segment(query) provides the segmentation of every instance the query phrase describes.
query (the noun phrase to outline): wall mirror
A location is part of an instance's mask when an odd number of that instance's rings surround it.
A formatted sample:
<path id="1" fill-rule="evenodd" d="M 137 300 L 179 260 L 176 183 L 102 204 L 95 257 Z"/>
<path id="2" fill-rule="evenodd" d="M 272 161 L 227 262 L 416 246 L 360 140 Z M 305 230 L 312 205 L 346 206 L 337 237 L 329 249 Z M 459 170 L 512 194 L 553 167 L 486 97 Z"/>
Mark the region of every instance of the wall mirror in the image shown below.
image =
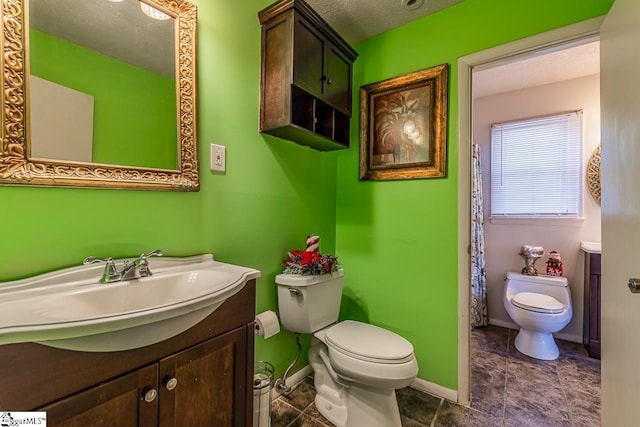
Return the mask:
<path id="1" fill-rule="evenodd" d="M 185 0 L 0 0 L 2 19 L 2 119 L 0 157 L 0 184 L 119 188 L 194 191 L 199 189 L 196 131 L 196 6 Z"/>

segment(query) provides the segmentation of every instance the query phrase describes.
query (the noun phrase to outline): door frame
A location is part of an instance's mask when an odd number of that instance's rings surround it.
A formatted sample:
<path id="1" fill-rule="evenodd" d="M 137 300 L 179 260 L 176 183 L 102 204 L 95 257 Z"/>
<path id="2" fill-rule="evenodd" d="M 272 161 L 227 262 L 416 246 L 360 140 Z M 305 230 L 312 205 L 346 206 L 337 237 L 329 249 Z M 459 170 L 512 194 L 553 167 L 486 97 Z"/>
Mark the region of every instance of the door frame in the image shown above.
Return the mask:
<path id="1" fill-rule="evenodd" d="M 471 89 L 473 68 L 479 68 L 511 62 L 520 58 L 540 53 L 546 53 L 565 48 L 573 44 L 582 44 L 586 39 L 598 38 L 600 26 L 604 19 L 605 15 L 549 31 L 465 56 L 458 59 L 458 184 L 458 383 L 457 400 L 459 404 L 470 405 L 470 318 L 471 300 L 470 296 L 471 272 L 470 247 L 471 241 L 471 170 L 472 106 Z"/>

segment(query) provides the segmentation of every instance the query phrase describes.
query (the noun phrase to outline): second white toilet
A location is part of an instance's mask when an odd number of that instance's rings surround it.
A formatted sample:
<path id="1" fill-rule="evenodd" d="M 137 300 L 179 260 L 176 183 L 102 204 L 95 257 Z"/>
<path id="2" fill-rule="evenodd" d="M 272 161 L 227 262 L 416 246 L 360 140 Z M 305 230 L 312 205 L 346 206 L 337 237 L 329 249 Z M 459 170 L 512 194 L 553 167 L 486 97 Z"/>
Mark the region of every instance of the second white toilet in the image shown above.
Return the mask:
<path id="1" fill-rule="evenodd" d="M 561 330 L 568 324 L 572 317 L 572 303 L 567 279 L 563 277 L 541 276 L 532 276 L 509 272 L 507 276 L 503 296 L 504 307 L 512 320 L 520 326 L 520 330 L 515 339 L 515 347 L 521 352 L 531 357 L 543 360 L 555 360 L 559 355 L 559 350 L 552 334 Z"/>
<path id="2" fill-rule="evenodd" d="M 314 383 L 316 391 L 315 404 L 320 413 L 338 427 L 401 427 L 400 416 L 394 389 L 405 387 L 412 383 L 416 377 L 418 368 L 411 343 L 393 332 L 368 324 L 349 320 L 337 323 L 341 300 L 343 281 L 343 269 L 335 273 L 318 276 L 307 276 L 283 274 L 277 276 L 279 313 L 283 328 L 292 332 L 313 334 L 308 357 L 314 373 Z"/>

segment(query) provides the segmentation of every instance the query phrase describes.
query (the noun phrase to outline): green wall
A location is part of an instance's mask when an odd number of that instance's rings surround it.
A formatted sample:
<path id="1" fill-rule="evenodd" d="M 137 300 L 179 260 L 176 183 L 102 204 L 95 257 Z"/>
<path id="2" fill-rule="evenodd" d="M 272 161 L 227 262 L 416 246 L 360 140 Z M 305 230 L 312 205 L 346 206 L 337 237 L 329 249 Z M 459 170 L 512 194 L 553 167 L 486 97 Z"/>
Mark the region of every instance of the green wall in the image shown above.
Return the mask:
<path id="1" fill-rule="evenodd" d="M 366 319 L 402 334 L 414 343 L 420 367 L 420 377 L 453 389 L 457 388 L 457 149 L 456 60 L 460 56 L 605 13 L 611 0 L 470 0 L 354 46 L 360 55 L 355 65 L 354 118 L 351 129 L 352 148 L 341 152 L 322 153 L 258 133 L 260 52 L 260 29 L 256 13 L 272 0 L 255 0 L 243 8 L 227 0 L 197 0 L 198 12 L 198 134 L 200 149 L 201 191 L 197 193 L 26 187 L 0 187 L 0 282 L 79 264 L 86 255 L 124 257 L 159 248 L 174 256 L 212 252 L 218 260 L 256 268 L 262 271 L 257 290 L 257 312 L 277 308 L 274 279 L 288 250 L 304 247 L 306 234 L 320 234 L 322 252 L 337 254 L 346 271 L 346 286 L 342 318 Z M 358 182 L 358 86 L 446 62 L 450 64 L 448 171 L 447 178 L 382 182 Z M 256 339 L 256 358 L 275 363 L 279 376 L 295 355 L 294 335 L 284 332 L 268 340 Z M 210 172 L 208 156 L 210 142 L 227 146 L 227 173 Z"/>
<path id="2" fill-rule="evenodd" d="M 30 71 L 34 75 L 93 96 L 94 100 L 94 119 L 93 162 L 99 163 L 170 169 L 177 169 L 176 91 L 174 79 L 129 64 L 39 31 L 31 29 L 29 36 L 30 58 Z"/>
<path id="3" fill-rule="evenodd" d="M 94 189 L 85 189 L 0 186 L 0 282 L 80 264 L 88 255 L 124 257 L 159 248 L 172 257 L 212 252 L 218 260 L 259 269 L 262 275 L 257 284 L 257 311 L 276 309 L 275 275 L 282 272 L 282 261 L 290 249 L 304 249 L 307 234 L 320 235 L 322 252 L 335 253 L 335 231 L 336 154 L 319 152 L 259 133 L 260 31 L 257 12 L 269 4 L 270 0 L 252 1 L 250 6 L 241 7 L 227 0 L 199 0 L 194 2 L 198 7 L 198 96 L 198 138 L 200 149 L 201 190 L 196 193 Z M 292 333 L 282 333 L 268 340 L 256 339 L 256 358 L 271 361 L 282 372 L 295 356 L 295 343 Z M 223 144 L 227 147 L 227 170 L 224 174 L 209 170 L 209 143 Z"/>
<path id="4" fill-rule="evenodd" d="M 357 317 L 398 332 L 413 343 L 420 369 L 418 377 L 451 389 L 457 389 L 458 253 L 457 204 L 458 193 L 457 82 L 457 59 L 468 54 L 607 13 L 613 0 L 466 0 L 457 5 L 355 45 L 360 55 L 354 66 L 354 111 L 358 108 L 358 90 L 360 86 L 444 63 L 449 63 L 448 154 L 446 178 L 396 181 L 358 181 L 358 144 L 354 143 L 348 151 L 339 153 L 336 231 L 336 251 L 345 267 L 345 306 L 341 308 L 343 317 Z M 351 141 L 358 141 L 357 114 L 351 126 Z"/>

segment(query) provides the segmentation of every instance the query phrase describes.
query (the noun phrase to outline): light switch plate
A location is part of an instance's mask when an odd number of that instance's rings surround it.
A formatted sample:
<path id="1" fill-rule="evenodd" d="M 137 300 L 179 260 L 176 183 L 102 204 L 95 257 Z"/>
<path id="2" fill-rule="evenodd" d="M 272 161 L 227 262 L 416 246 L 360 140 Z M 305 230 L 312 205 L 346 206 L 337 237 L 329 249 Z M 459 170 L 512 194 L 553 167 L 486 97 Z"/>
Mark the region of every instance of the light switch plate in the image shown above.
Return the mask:
<path id="1" fill-rule="evenodd" d="M 226 150 L 225 146 L 216 144 L 210 144 L 210 166 L 211 170 L 216 171 L 226 171 Z"/>

